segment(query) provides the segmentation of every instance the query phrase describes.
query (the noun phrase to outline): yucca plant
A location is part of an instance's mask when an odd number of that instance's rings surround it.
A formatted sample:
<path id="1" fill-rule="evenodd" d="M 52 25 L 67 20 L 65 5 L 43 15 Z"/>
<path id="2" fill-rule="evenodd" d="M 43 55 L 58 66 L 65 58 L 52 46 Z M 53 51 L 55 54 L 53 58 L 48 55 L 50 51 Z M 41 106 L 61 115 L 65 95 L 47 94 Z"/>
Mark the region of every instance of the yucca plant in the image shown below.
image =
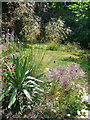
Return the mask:
<path id="1" fill-rule="evenodd" d="M 3 91 L 3 92 L 0 98 L 0 101 L 4 99 L 6 98 L 4 97 L 8 97 L 8 106 L 6 107 L 10 108 L 15 107 L 18 101 L 18 108 L 19 106 L 21 110 L 22 109 L 24 105 L 28 105 L 30 107 L 31 104 L 35 102 L 37 98 L 39 93 L 43 92 L 43 91 L 40 86 L 40 84 L 44 81 L 39 80 L 39 78 L 42 74 L 36 77 L 32 77 L 30 76 L 33 70 L 31 67 L 29 70 L 27 70 L 28 66 L 27 58 L 25 57 L 24 56 L 23 61 L 18 55 L 17 57 L 13 56 L 13 64 L 11 65 L 8 63 L 4 63 L 4 69 L 2 73 L 4 78 L 4 86 L 5 84 Z"/>

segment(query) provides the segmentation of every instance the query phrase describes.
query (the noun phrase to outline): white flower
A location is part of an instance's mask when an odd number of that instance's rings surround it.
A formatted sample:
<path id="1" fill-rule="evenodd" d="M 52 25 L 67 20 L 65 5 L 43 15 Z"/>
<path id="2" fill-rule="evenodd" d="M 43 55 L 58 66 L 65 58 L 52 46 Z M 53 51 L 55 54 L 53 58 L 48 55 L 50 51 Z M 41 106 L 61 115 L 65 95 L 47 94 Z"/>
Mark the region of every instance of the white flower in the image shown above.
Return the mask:
<path id="1" fill-rule="evenodd" d="M 85 88 L 83 88 L 83 92 L 86 92 Z"/>
<path id="2" fill-rule="evenodd" d="M 84 113 L 85 117 L 88 117 L 88 110 L 83 109 L 81 110 L 82 116 Z"/>
<path id="3" fill-rule="evenodd" d="M 51 109 L 52 112 L 56 113 L 56 110 L 55 109 Z"/>
<path id="4" fill-rule="evenodd" d="M 81 117 L 77 117 L 80 118 L 87 118 L 83 116 L 79 116 Z"/>
<path id="5" fill-rule="evenodd" d="M 90 94 L 88 94 L 88 104 L 90 104 Z"/>
<path id="6" fill-rule="evenodd" d="M 45 69 L 48 71 L 51 69 L 47 68 Z"/>
<path id="7" fill-rule="evenodd" d="M 81 115 L 80 111 L 77 111 L 77 114 L 80 115 Z"/>
<path id="8" fill-rule="evenodd" d="M 80 88 L 79 93 L 83 93 L 83 90 L 81 89 Z"/>
<path id="9" fill-rule="evenodd" d="M 47 106 L 51 106 L 51 103 L 46 103 Z"/>
<path id="10" fill-rule="evenodd" d="M 46 105 L 49 105 L 49 103 L 46 103 Z"/>
<path id="11" fill-rule="evenodd" d="M 75 85 L 75 83 L 73 82 L 71 82 L 71 85 Z"/>
<path id="12" fill-rule="evenodd" d="M 81 87 L 78 83 L 76 86 L 77 89 L 80 89 Z"/>
<path id="13" fill-rule="evenodd" d="M 82 109 L 81 112 L 83 112 L 83 113 L 88 111 L 89 110 Z"/>
<path id="14" fill-rule="evenodd" d="M 88 118 L 88 110 L 82 109 L 81 111 L 77 111 L 77 113 L 79 117 L 77 118 Z"/>
<path id="15" fill-rule="evenodd" d="M 19 40 L 18 43 L 20 43 Z"/>
<path id="16" fill-rule="evenodd" d="M 58 97 L 56 97 L 56 100 L 58 100 Z"/>
<path id="17" fill-rule="evenodd" d="M 70 117 L 70 114 L 67 114 L 68 117 Z"/>
<path id="18" fill-rule="evenodd" d="M 87 101 L 88 103 L 88 94 L 85 92 L 82 97 L 82 101 Z"/>

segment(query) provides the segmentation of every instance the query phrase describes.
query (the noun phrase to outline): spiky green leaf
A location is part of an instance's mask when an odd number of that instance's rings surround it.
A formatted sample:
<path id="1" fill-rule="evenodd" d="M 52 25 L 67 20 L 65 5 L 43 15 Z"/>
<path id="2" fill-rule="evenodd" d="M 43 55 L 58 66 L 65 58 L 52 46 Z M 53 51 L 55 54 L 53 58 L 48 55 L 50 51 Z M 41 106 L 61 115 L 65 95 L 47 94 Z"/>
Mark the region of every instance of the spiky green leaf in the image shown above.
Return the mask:
<path id="1" fill-rule="evenodd" d="M 25 89 L 23 89 L 23 91 L 27 98 L 31 101 L 32 101 L 32 99 L 30 93 Z"/>
<path id="2" fill-rule="evenodd" d="M 40 80 L 30 76 L 28 76 L 27 79 L 34 80 L 38 82 L 44 82 Z"/>
<path id="3" fill-rule="evenodd" d="M 15 88 L 10 99 L 10 101 L 8 107 L 9 108 L 15 103 L 16 99 L 17 91 L 19 89 Z"/>
<path id="4" fill-rule="evenodd" d="M 5 96 L 5 95 L 9 93 L 11 89 L 10 88 L 9 86 L 4 93 L 0 96 L 0 102 Z"/>

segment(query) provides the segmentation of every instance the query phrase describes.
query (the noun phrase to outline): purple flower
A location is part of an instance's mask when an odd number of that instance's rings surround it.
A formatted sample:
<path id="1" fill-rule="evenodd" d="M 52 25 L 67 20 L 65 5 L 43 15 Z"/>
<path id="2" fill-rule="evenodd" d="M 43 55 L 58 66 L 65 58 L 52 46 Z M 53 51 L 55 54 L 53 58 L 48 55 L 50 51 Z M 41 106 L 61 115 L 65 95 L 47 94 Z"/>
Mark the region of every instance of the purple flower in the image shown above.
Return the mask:
<path id="1" fill-rule="evenodd" d="M 66 67 L 60 67 L 60 65 L 57 69 L 53 69 L 49 71 L 48 72 L 47 78 L 49 81 L 53 81 L 58 80 L 59 84 L 59 86 L 60 86 L 66 89 L 71 85 L 71 81 L 77 79 L 85 74 L 84 73 L 83 71 L 77 63 L 74 63 Z"/>

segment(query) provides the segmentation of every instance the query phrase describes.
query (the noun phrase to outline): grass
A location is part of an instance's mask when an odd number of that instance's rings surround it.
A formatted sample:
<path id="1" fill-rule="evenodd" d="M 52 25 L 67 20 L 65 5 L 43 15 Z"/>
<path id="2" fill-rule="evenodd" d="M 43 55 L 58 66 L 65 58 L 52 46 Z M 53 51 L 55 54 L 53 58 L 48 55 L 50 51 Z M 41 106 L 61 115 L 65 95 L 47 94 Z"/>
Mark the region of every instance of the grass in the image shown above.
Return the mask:
<path id="1" fill-rule="evenodd" d="M 27 45 L 29 46 L 25 48 L 25 51 L 21 51 L 21 54 L 26 54 L 26 56 L 29 52 L 30 54 L 30 48 L 33 47 L 34 51 L 33 55 L 36 62 L 36 64 L 38 64 L 41 71 L 39 72 L 44 71 L 45 73 L 46 69 L 47 68 L 51 68 L 49 69 L 56 68 L 58 66 L 66 66 L 72 63 L 74 63 L 74 62 L 79 64 L 82 69 L 83 69 L 87 76 L 86 77 L 88 76 L 88 70 L 90 70 L 90 65 L 88 63 L 87 57 L 86 57 L 88 53 L 89 55 L 89 51 L 85 50 L 79 49 L 77 51 L 73 49 L 73 50 L 68 49 L 66 45 L 64 45 L 58 50 L 57 51 L 47 50 L 47 45 L 41 44 L 35 44 L 33 45 Z M 88 85 L 89 81 L 87 81 L 87 77 L 86 79 L 81 79 L 83 80 L 78 81 L 81 85 L 82 83 L 83 88 L 84 87 L 90 86 Z"/>
<path id="2" fill-rule="evenodd" d="M 30 52 L 30 47 L 33 47 L 34 49 L 34 54 L 36 57 L 36 58 L 38 61 L 39 62 L 43 55 L 44 53 L 44 56 L 43 61 L 39 64 L 41 64 L 43 70 L 45 70 L 46 67 L 51 68 L 55 68 L 57 66 L 65 66 L 69 64 L 74 62 L 78 63 L 85 72 L 89 72 L 88 71 L 90 68 L 89 64 L 88 66 L 88 61 L 86 55 L 90 53 L 90 51 L 84 50 L 80 49 L 82 48 L 76 48 L 74 50 L 74 47 L 71 47 L 71 50 L 69 46 L 69 50 L 67 45 L 61 45 L 59 49 L 57 51 L 47 50 L 47 46 L 49 45 L 43 44 L 34 44 L 32 45 L 28 44 L 28 48 L 27 46 L 25 49 L 26 54 Z"/>
<path id="3" fill-rule="evenodd" d="M 87 58 L 87 54 L 90 54 L 90 51 L 82 49 L 79 47 L 78 46 L 69 44 L 70 45 L 59 45 L 61 46 L 57 49 L 59 50 L 54 51 L 56 50 L 49 50 L 47 49 L 49 44 L 26 44 L 25 46 L 24 44 L 24 49 L 20 51 L 17 52 L 20 52 L 21 55 L 26 55 L 31 52 L 31 48 L 33 48 L 33 55 L 34 59 L 36 62 L 40 67 L 40 70 L 41 68 L 44 72 L 45 70 L 45 68 L 54 68 L 58 66 L 66 66 L 71 63 L 75 62 L 79 64 L 84 71 L 88 74 L 88 72 L 90 69 L 90 64 L 88 64 L 89 62 Z M 13 48 L 12 51 L 13 53 Z"/>

